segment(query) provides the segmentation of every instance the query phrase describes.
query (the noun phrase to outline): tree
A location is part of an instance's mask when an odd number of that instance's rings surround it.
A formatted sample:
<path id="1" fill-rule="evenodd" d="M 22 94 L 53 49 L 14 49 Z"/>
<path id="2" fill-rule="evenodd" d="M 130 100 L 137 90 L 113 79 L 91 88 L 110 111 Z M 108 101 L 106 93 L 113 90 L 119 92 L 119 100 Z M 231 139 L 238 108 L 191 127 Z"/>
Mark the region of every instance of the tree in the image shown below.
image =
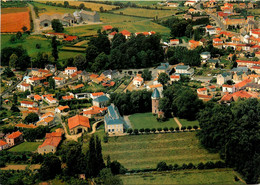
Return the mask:
<path id="1" fill-rule="evenodd" d="M 2 75 L 8 77 L 8 78 L 11 77 L 15 76 L 15 75 L 12 70 L 8 67 L 7 66 L 4 70 Z"/>
<path id="2" fill-rule="evenodd" d="M 111 172 L 115 175 L 119 174 L 123 174 L 127 171 L 126 170 L 118 161 L 114 161 L 110 164 Z"/>
<path id="3" fill-rule="evenodd" d="M 57 61 L 59 57 L 58 54 L 58 41 L 56 40 L 56 36 L 52 37 L 52 44 L 51 42 L 52 48 L 52 56 L 53 56 L 55 61 Z"/>
<path id="4" fill-rule="evenodd" d="M 168 75 L 165 73 L 160 73 L 158 78 L 158 82 L 162 84 L 164 86 L 167 84 L 170 79 Z"/>
<path id="5" fill-rule="evenodd" d="M 18 98 L 16 93 L 14 93 L 13 96 L 13 104 L 16 105 L 18 104 Z"/>
<path id="6" fill-rule="evenodd" d="M 188 24 L 186 27 L 185 35 L 189 38 L 191 38 L 193 33 L 193 28 L 191 24 Z"/>
<path id="7" fill-rule="evenodd" d="M 168 166 L 167 166 L 166 162 L 163 161 L 158 163 L 156 168 L 158 172 L 159 171 L 164 171 L 168 170 Z"/>
<path id="8" fill-rule="evenodd" d="M 62 23 L 58 20 L 60 19 L 53 19 L 51 22 L 52 28 L 55 32 L 59 33 L 64 31 L 64 29 Z"/>
<path id="9" fill-rule="evenodd" d="M 77 68 L 78 70 L 82 70 L 86 69 L 87 65 L 86 67 L 87 63 L 86 60 L 84 56 L 80 54 L 79 54 L 75 56 L 74 59 L 73 63 Z"/>
<path id="10" fill-rule="evenodd" d="M 39 119 L 39 118 L 38 114 L 34 113 L 30 113 L 25 117 L 24 122 L 28 124 L 30 123 L 34 123 L 38 121 Z"/>
<path id="11" fill-rule="evenodd" d="M 131 135 L 133 131 L 130 127 L 127 131 L 127 133 L 129 133 Z"/>
<path id="12" fill-rule="evenodd" d="M 96 169 L 97 167 L 99 172 L 100 171 L 105 167 L 104 159 L 103 161 L 102 149 L 101 142 L 97 135 L 96 136 L 96 154 L 97 164 Z M 111 164 L 112 166 L 112 163 Z"/>
<path id="13" fill-rule="evenodd" d="M 9 63 L 9 67 L 11 68 L 15 68 L 16 66 L 16 64 L 18 60 L 18 58 L 16 54 L 12 54 L 10 57 Z"/>
<path id="14" fill-rule="evenodd" d="M 65 8 L 69 7 L 69 2 L 68 1 L 64 1 L 64 6 Z"/>
<path id="15" fill-rule="evenodd" d="M 94 62 L 91 67 L 91 70 L 95 72 L 101 71 L 102 69 L 106 69 L 106 66 L 109 61 L 108 56 L 103 52 L 99 54 L 94 61 Z"/>
<path id="16" fill-rule="evenodd" d="M 116 185 L 122 185 L 123 183 L 121 179 L 118 176 L 114 176 L 112 173 L 110 168 L 105 168 L 101 170 L 99 174 L 99 175 L 103 182 L 103 184 L 107 184 L 107 185 L 111 184 Z"/>
<path id="17" fill-rule="evenodd" d="M 16 39 L 19 40 L 22 38 L 22 34 L 19 30 L 16 35 Z"/>
<path id="18" fill-rule="evenodd" d="M 145 81 L 150 81 L 152 77 L 151 73 L 152 72 L 147 69 L 145 69 L 144 71 L 143 69 L 142 77 L 144 80 Z"/>
<path id="19" fill-rule="evenodd" d="M 49 81 L 49 88 L 55 90 L 55 80 L 53 78 L 49 78 L 48 83 Z"/>
<path id="20" fill-rule="evenodd" d="M 47 180 L 53 179 L 56 175 L 61 173 L 61 162 L 58 157 L 52 154 L 48 154 L 45 158 L 41 167 L 39 170 L 39 178 L 44 181 Z"/>
<path id="21" fill-rule="evenodd" d="M 95 59 L 99 54 L 98 48 L 96 46 L 92 45 L 91 45 L 87 47 L 86 52 L 86 62 L 87 62 L 89 67 L 91 67 Z"/>
<path id="22" fill-rule="evenodd" d="M 84 9 L 85 7 L 84 3 L 82 3 L 79 5 L 79 9 Z"/>
<path id="23" fill-rule="evenodd" d="M 236 62 L 237 57 L 236 54 L 233 54 L 232 59 L 233 62 Z"/>
<path id="24" fill-rule="evenodd" d="M 14 104 L 12 104 L 12 106 L 10 110 L 14 112 L 20 112 L 19 108 Z"/>
<path id="25" fill-rule="evenodd" d="M 25 26 L 22 27 L 23 32 L 25 32 L 29 29 Z"/>

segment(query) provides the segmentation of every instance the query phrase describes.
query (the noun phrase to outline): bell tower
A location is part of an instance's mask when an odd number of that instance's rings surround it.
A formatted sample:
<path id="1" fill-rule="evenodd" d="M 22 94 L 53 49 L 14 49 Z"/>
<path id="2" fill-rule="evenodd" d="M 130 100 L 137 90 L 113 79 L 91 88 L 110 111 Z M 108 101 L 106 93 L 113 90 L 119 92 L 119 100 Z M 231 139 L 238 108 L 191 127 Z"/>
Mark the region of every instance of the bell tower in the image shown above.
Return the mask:
<path id="1" fill-rule="evenodd" d="M 159 104 L 160 94 L 157 88 L 155 88 L 153 92 L 151 97 L 152 101 L 152 113 L 154 114 L 158 114 L 159 110 Z"/>

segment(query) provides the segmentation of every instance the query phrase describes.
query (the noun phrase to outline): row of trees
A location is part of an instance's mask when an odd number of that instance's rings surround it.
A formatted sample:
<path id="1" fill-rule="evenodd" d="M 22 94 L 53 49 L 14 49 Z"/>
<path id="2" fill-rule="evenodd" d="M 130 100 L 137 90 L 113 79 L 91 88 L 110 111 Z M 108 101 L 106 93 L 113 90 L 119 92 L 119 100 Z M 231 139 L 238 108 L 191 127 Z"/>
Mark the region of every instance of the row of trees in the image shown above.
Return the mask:
<path id="1" fill-rule="evenodd" d="M 110 101 L 114 103 L 118 108 L 121 114 L 125 115 L 129 115 L 134 113 L 151 112 L 151 94 L 153 94 L 149 91 L 144 90 L 140 91 L 135 91 L 123 93 L 114 93 L 110 95 Z"/>
<path id="2" fill-rule="evenodd" d="M 199 122 L 201 130 L 199 131 L 198 135 L 201 142 L 206 148 L 212 151 L 219 151 L 226 163 L 226 164 L 234 168 L 243 175 L 247 183 L 254 184 L 258 181 L 260 173 L 260 124 L 259 126 L 260 118 L 260 102 L 256 99 L 248 99 L 246 100 L 240 100 L 230 105 L 230 106 L 211 103 L 207 103 L 205 108 L 199 114 Z"/>

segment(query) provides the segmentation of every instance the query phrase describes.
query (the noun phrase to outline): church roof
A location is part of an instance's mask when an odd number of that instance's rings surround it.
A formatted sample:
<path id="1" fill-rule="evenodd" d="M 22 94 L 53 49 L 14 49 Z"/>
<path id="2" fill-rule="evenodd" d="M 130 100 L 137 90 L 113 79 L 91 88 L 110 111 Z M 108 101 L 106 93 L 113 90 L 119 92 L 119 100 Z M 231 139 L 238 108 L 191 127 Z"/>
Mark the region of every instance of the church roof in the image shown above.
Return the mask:
<path id="1" fill-rule="evenodd" d="M 153 92 L 151 97 L 154 98 L 160 98 L 160 96 L 159 92 L 157 88 L 155 88 Z"/>

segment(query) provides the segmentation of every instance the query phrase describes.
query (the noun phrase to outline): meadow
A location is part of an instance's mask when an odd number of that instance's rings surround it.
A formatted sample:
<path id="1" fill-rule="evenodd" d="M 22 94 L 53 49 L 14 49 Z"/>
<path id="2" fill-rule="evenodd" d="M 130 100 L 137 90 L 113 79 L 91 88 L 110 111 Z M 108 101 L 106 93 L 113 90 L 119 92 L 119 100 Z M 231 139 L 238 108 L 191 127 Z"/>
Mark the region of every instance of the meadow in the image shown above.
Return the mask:
<path id="1" fill-rule="evenodd" d="M 226 168 L 228 169 L 222 169 L 200 170 L 187 170 L 172 172 L 174 171 L 168 172 L 162 172 L 144 173 L 140 173 L 132 175 L 123 175 L 119 176 L 122 180 L 124 184 L 246 184 L 242 182 L 233 180 L 235 179 L 234 178 L 235 173 L 238 177 L 239 175 L 231 169 Z"/>
<path id="2" fill-rule="evenodd" d="M 42 144 L 42 142 L 24 142 L 20 144 L 16 146 L 15 146 L 8 150 L 8 151 L 13 152 L 33 152 L 37 150 L 38 146 Z"/>
<path id="3" fill-rule="evenodd" d="M 192 127 L 196 125 L 197 126 L 199 127 L 199 123 L 198 120 L 191 121 L 185 120 L 187 119 L 182 119 L 178 118 L 178 119 L 182 125 L 183 127 L 184 125 L 187 129 L 188 126 L 192 126 Z"/>
<path id="4" fill-rule="evenodd" d="M 109 154 L 112 160 L 117 160 L 128 169 L 147 169 L 156 168 L 157 163 L 161 161 L 165 161 L 168 165 L 170 164 L 174 165 L 175 164 L 181 165 L 184 163 L 192 163 L 196 165 L 201 162 L 205 163 L 209 161 L 215 162 L 220 160 L 219 154 L 210 153 L 205 149 L 200 146 L 199 141 L 196 137 L 196 132 L 180 132 L 182 133 L 151 134 L 123 136 L 124 137 L 110 137 L 108 143 L 102 143 L 103 155 L 106 158 Z"/>
<path id="5" fill-rule="evenodd" d="M 157 16 L 158 18 L 170 16 L 175 14 L 176 12 L 176 10 L 157 10 L 151 9 L 135 8 L 123 8 L 125 9 L 121 9 L 113 11 L 113 12 L 118 14 L 122 13 L 126 15 L 140 16 L 142 17 L 153 18 Z"/>
<path id="6" fill-rule="evenodd" d="M 164 122 L 158 122 L 156 118 L 158 117 L 156 116 L 155 116 L 151 113 L 136 113 L 138 114 L 134 114 L 130 116 L 129 115 L 129 119 L 134 129 L 148 128 L 152 129 L 153 128 L 162 128 L 166 127 L 170 128 L 171 127 L 175 128 L 178 127 L 177 123 L 175 122 L 173 118 L 171 118 L 168 120 Z"/>

